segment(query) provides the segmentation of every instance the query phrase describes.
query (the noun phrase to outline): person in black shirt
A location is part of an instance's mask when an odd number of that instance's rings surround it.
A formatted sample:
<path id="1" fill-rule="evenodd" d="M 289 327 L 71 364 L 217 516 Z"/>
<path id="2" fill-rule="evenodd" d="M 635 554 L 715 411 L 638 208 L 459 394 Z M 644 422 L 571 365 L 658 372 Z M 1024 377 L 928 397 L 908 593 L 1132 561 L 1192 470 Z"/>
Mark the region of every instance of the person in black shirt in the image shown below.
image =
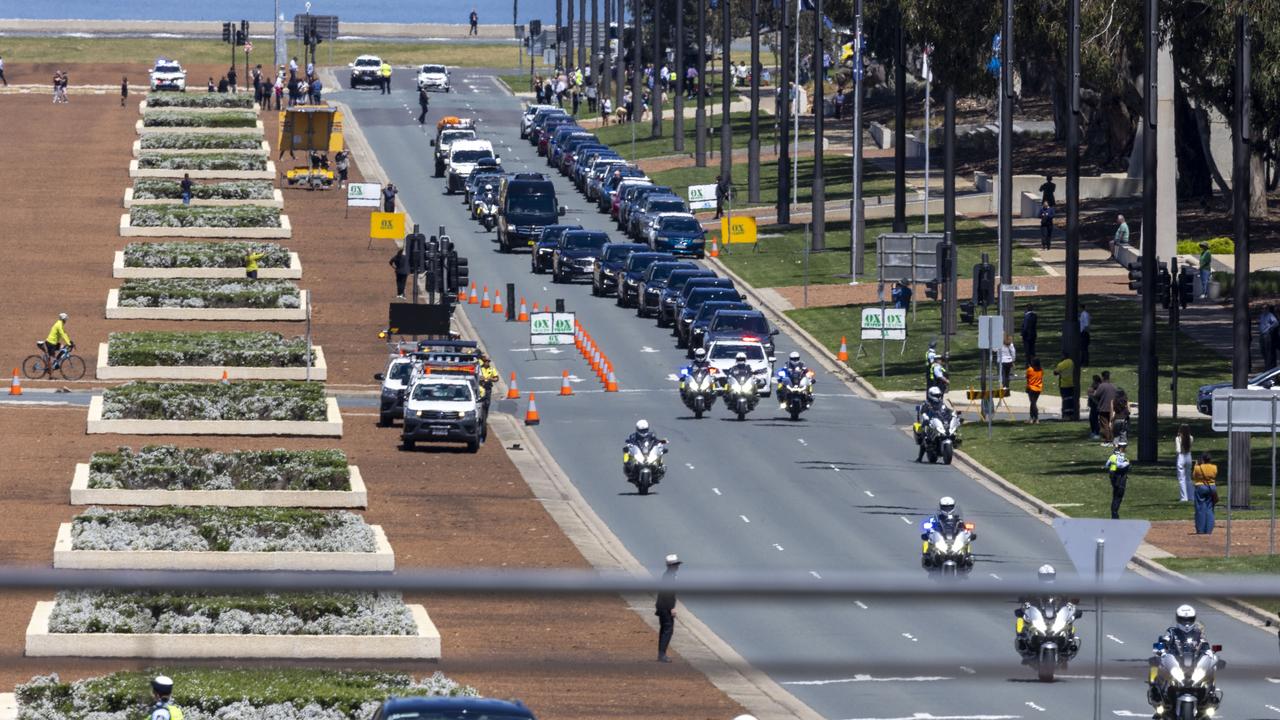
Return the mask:
<path id="1" fill-rule="evenodd" d="M 1042 202 L 1047 204 L 1051 207 L 1056 207 L 1056 185 L 1053 181 L 1053 175 L 1046 175 L 1044 183 L 1038 188 L 1042 193 Z"/>
<path id="2" fill-rule="evenodd" d="M 657 661 L 665 663 L 672 662 L 667 655 L 667 650 L 673 635 L 676 599 L 674 589 L 668 589 L 658 593 L 655 605 L 655 614 L 659 620 L 658 653 Z M 663 576 L 663 582 L 669 587 L 673 584 L 678 570 L 682 563 L 676 554 L 668 554 L 666 558 L 666 570 Z"/>
<path id="3" fill-rule="evenodd" d="M 419 97 L 418 99 L 421 111 L 418 120 L 420 125 L 424 124 L 429 108 L 429 97 L 428 92 L 425 87 L 419 88 Z"/>

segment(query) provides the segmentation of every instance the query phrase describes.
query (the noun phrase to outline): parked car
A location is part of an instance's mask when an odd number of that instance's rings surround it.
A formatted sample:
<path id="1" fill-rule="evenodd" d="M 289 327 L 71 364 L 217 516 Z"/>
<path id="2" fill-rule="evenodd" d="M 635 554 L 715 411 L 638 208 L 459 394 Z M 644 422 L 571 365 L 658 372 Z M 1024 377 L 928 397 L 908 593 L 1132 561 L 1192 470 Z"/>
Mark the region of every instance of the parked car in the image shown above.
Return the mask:
<path id="1" fill-rule="evenodd" d="M 593 273 L 592 294 L 598 296 L 605 296 L 617 290 L 619 278 L 627 258 L 634 252 L 648 251 L 648 247 L 638 243 L 617 243 L 611 242 L 604 249 Z"/>
<path id="2" fill-rule="evenodd" d="M 350 66 L 350 79 L 349 84 L 352 89 L 362 86 L 381 86 L 381 67 L 383 63 L 381 58 L 376 55 L 359 55 Z"/>
<path id="3" fill-rule="evenodd" d="M 646 252 L 633 252 L 627 258 L 619 274 L 619 279 L 617 283 L 617 297 L 616 304 L 620 307 L 627 307 L 632 306 L 638 294 L 640 282 L 649 265 L 655 262 L 675 260 L 673 256 L 668 253 Z"/>
<path id="4" fill-rule="evenodd" d="M 540 237 L 533 244 L 531 255 L 531 271 L 535 274 L 540 274 L 548 271 L 551 267 L 554 252 L 559 243 L 561 235 L 570 230 L 579 230 L 583 229 L 581 225 L 573 224 L 555 224 L 546 226 L 541 229 Z"/>
<path id="5" fill-rule="evenodd" d="M 530 128 L 539 111 L 563 111 L 553 105 L 531 104 L 526 106 L 521 118 L 520 131 L 520 136 L 523 140 L 528 138 Z"/>
<path id="6" fill-rule="evenodd" d="M 644 228 L 658 215 L 662 213 L 687 213 L 688 209 L 684 201 L 680 198 L 670 193 L 662 193 L 654 191 L 648 193 L 634 205 L 629 217 L 627 232 L 630 237 L 637 241 L 646 241 Z"/>
<path id="7" fill-rule="evenodd" d="M 592 275 L 604 248 L 609 243 L 609 236 L 606 232 L 576 229 L 563 232 L 552 256 L 551 274 L 553 283 L 570 282 L 577 277 Z"/>
<path id="8" fill-rule="evenodd" d="M 1271 390 L 1280 391 L 1277 387 L 1280 383 L 1280 365 L 1259 373 L 1248 379 L 1247 388 L 1255 390 Z M 1213 399 L 1213 391 L 1222 388 L 1232 388 L 1232 382 L 1223 382 L 1203 385 L 1199 388 L 1197 400 L 1197 409 L 1204 415 L 1212 415 Z"/>
<path id="9" fill-rule="evenodd" d="M 702 259 L 705 255 L 705 242 L 706 232 L 694 216 L 688 213 L 660 213 L 649 221 L 646 230 L 646 241 L 655 250 L 666 251 L 678 255 L 688 255 Z"/>

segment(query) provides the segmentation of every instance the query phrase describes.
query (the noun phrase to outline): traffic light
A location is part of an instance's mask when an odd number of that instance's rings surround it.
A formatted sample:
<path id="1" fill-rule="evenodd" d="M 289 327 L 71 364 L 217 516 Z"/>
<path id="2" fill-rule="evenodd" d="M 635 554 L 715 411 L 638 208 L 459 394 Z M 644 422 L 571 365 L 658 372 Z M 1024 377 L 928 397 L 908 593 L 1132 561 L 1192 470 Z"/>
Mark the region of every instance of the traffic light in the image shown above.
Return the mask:
<path id="1" fill-rule="evenodd" d="M 235 46 L 243 46 L 247 39 L 247 34 L 240 30 L 236 30 L 235 35 Z"/>
<path id="2" fill-rule="evenodd" d="M 228 22 L 224 22 L 222 28 L 222 41 L 225 43 L 230 43 L 232 39 L 232 23 Z"/>
<path id="3" fill-rule="evenodd" d="M 943 282 L 949 282 L 952 276 L 953 248 L 948 242 L 940 242 L 936 247 L 936 277 Z"/>
<path id="4" fill-rule="evenodd" d="M 241 20 L 240 25 L 240 29 L 246 39 L 248 39 L 249 33 L 249 22 L 246 20 Z"/>
<path id="5" fill-rule="evenodd" d="M 410 269 L 412 273 L 417 274 L 422 272 L 424 268 L 424 248 L 426 237 L 421 233 L 411 233 L 405 237 L 405 251 L 408 256 Z"/>
<path id="6" fill-rule="evenodd" d="M 1194 294 L 1195 270 L 1188 266 L 1183 266 L 1179 272 L 1177 280 L 1177 292 L 1179 301 L 1181 308 L 1185 309 L 1187 305 L 1194 302 Z"/>
<path id="7" fill-rule="evenodd" d="M 1130 290 L 1141 291 L 1142 287 L 1142 269 L 1138 263 L 1127 263 L 1128 277 L 1128 285 Z"/>
<path id="8" fill-rule="evenodd" d="M 1159 264 L 1157 272 L 1155 293 L 1158 299 L 1163 308 L 1168 309 L 1171 303 L 1172 278 L 1169 269 L 1165 265 Z"/>
<path id="9" fill-rule="evenodd" d="M 994 267 L 990 262 L 976 264 L 973 269 L 973 305 L 984 307 L 993 304 L 995 295 L 994 280 Z"/>
<path id="10" fill-rule="evenodd" d="M 973 325 L 975 318 L 975 304 L 971 301 L 964 301 L 959 303 L 960 319 L 968 325 Z"/>
<path id="11" fill-rule="evenodd" d="M 933 300 L 937 300 L 939 297 L 939 284 L 937 280 L 931 280 L 925 282 L 925 291 L 926 297 Z"/>

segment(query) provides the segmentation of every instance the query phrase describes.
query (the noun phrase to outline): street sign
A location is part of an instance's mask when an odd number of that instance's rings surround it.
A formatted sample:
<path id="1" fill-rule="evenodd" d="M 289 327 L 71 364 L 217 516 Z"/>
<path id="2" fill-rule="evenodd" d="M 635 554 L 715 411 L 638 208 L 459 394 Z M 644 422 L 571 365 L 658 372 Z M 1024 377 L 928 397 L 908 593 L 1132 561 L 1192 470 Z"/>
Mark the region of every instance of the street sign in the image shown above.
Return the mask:
<path id="1" fill-rule="evenodd" d="M 1001 292 L 1018 293 L 1033 293 L 1038 292 L 1038 286 L 1035 284 L 1003 284 L 1000 286 Z"/>
<path id="2" fill-rule="evenodd" d="M 571 312 L 563 313 L 540 312 L 530 314 L 530 342 L 531 346 L 546 345 L 553 346 L 573 344 L 576 325 L 576 314 Z"/>
<path id="3" fill-rule="evenodd" d="M 978 317 L 979 327 L 978 348 L 985 350 L 995 350 L 1003 346 L 1004 331 L 1003 326 L 1003 316 L 995 315 L 984 315 Z"/>
<path id="4" fill-rule="evenodd" d="M 731 222 L 729 217 L 721 217 L 721 236 L 727 244 L 753 244 L 757 242 L 757 226 L 754 216 L 733 216 Z"/>
<path id="5" fill-rule="evenodd" d="M 347 207 L 378 207 L 381 203 L 381 197 L 382 189 L 380 183 L 348 183 L 347 190 Z"/>
<path id="6" fill-rule="evenodd" d="M 1271 389 L 1255 388 L 1244 389 L 1216 388 L 1212 395 L 1212 426 L 1215 431 L 1226 432 L 1271 433 L 1280 414 L 1280 391 Z"/>
<path id="7" fill-rule="evenodd" d="M 1105 581 L 1118 579 L 1142 542 L 1150 527 L 1150 522 L 1143 520 L 1126 520 L 1071 518 L 1060 518 L 1053 519 L 1053 526 L 1079 576 L 1086 579 L 1094 578 L 1099 574 L 1098 563 L 1098 540 L 1104 540 L 1104 550 L 1101 554 L 1102 558 L 1101 578 Z"/>
<path id="8" fill-rule="evenodd" d="M 937 246 L 945 239 L 942 233 L 886 233 L 878 236 L 876 249 L 882 282 L 891 282 L 900 280 L 910 283 L 918 283 L 938 280 L 937 263 Z"/>
<path id="9" fill-rule="evenodd" d="M 305 38 L 308 28 L 313 28 L 320 39 L 325 40 L 336 40 L 339 35 L 339 18 L 335 15 L 294 14 L 294 33 L 296 37 Z"/>
<path id="10" fill-rule="evenodd" d="M 688 191 L 688 197 L 690 210 L 713 209 L 716 205 L 716 184 L 689 186 Z"/>
<path id="11" fill-rule="evenodd" d="M 906 309 L 899 309 L 863 308 L 861 318 L 861 339 L 906 340 Z"/>
<path id="12" fill-rule="evenodd" d="M 405 236 L 405 217 L 404 213 L 373 212 L 370 217 L 370 239 L 384 239 L 399 240 Z"/>

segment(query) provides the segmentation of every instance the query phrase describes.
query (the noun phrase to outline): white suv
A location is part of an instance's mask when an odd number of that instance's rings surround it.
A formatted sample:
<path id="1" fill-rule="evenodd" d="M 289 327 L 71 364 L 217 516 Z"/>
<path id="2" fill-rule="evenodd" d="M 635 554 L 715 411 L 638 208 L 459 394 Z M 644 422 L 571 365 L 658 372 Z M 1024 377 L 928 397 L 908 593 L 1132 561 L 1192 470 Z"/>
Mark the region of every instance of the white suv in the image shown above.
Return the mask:
<path id="1" fill-rule="evenodd" d="M 380 57 L 375 55 L 360 55 L 350 66 L 350 88 L 354 89 L 362 85 L 371 86 L 381 86 L 381 71 L 382 61 Z"/>
<path id="2" fill-rule="evenodd" d="M 186 86 L 186 72 L 178 61 L 158 57 L 153 68 L 149 73 L 150 77 L 150 87 L 151 91 L 170 90 L 185 92 Z"/>
<path id="3" fill-rule="evenodd" d="M 707 354 L 709 364 L 722 374 L 726 372 L 736 364 L 735 355 L 740 352 L 744 353 L 755 378 L 758 390 L 761 396 L 770 396 L 772 389 L 771 379 L 774 358 L 768 355 L 762 343 L 736 340 L 715 341 L 709 346 Z"/>
<path id="4" fill-rule="evenodd" d="M 481 160 L 492 159 L 496 161 L 500 160 L 499 156 L 495 155 L 491 142 L 487 140 L 473 140 L 457 140 L 449 146 L 448 152 L 446 187 L 447 193 L 452 194 L 464 189 L 467 178 Z"/>
<path id="5" fill-rule="evenodd" d="M 449 70 L 443 65 L 435 64 L 425 64 L 420 66 L 417 76 L 417 88 L 422 89 L 450 92 Z"/>
<path id="6" fill-rule="evenodd" d="M 469 452 L 477 452 L 486 435 L 484 421 L 474 380 L 470 377 L 431 374 L 421 376 L 414 381 L 404 400 L 404 422 L 401 438 L 403 450 L 412 450 L 417 442 L 464 442 Z"/>

